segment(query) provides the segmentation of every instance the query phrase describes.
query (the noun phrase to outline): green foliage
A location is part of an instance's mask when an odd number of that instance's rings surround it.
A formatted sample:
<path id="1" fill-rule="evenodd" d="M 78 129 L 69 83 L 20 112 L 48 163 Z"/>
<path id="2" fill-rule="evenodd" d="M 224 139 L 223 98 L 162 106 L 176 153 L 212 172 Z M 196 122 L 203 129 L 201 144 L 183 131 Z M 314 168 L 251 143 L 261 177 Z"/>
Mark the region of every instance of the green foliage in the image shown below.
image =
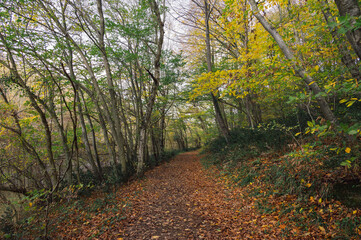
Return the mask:
<path id="1" fill-rule="evenodd" d="M 245 155 L 249 155 L 250 157 L 255 156 L 265 151 L 273 149 L 276 150 L 280 150 L 288 143 L 289 139 L 284 132 L 276 129 L 266 129 L 261 127 L 256 129 L 244 128 L 239 128 L 233 129 L 230 133 L 230 139 L 228 144 L 225 140 L 224 137 L 220 136 L 206 144 L 205 151 L 213 153 L 217 153 L 221 154 L 225 152 L 227 153 L 233 150 L 240 154 L 244 153 Z"/>
<path id="2" fill-rule="evenodd" d="M 2 232 L 4 235 L 5 239 L 13 238 L 12 237 L 15 231 L 14 215 L 13 210 L 9 207 L 7 207 L 4 212 L 3 215 L 0 216 L 0 233 Z M 1 234 L 0 236 L 1 238 Z"/>
<path id="3" fill-rule="evenodd" d="M 88 209 L 88 211 L 92 212 L 96 212 L 100 211 L 107 205 L 107 201 L 106 201 L 102 199 L 98 198 L 94 200 L 91 204 Z"/>
<path id="4" fill-rule="evenodd" d="M 322 123 L 314 121 L 308 122 L 308 126 L 309 126 L 306 130 L 306 134 L 312 134 L 316 136 L 326 144 L 323 145 L 328 145 L 328 149 L 324 149 L 325 154 L 329 153 L 331 157 L 325 163 L 330 166 L 337 166 L 333 164 L 334 160 L 341 160 L 343 161 L 338 161 L 340 165 L 349 168 L 354 167 L 358 168 L 360 164 L 361 153 L 359 144 L 358 143 L 360 135 L 361 124 L 357 122 L 352 124 L 340 123 L 337 125 L 332 125 L 329 123 Z"/>
<path id="5" fill-rule="evenodd" d="M 329 147 L 319 140 L 308 144 L 304 144 L 302 151 L 298 149 L 281 157 L 277 157 L 272 153 L 263 155 L 259 157 L 241 161 L 235 165 L 229 163 L 233 161 L 231 151 L 238 152 L 234 149 L 227 149 L 221 154 L 213 154 L 204 158 L 203 162 L 210 164 L 220 164 L 220 177 L 226 180 L 230 187 L 237 185 L 245 189 L 251 198 L 256 199 L 255 206 L 263 214 L 268 214 L 277 212 L 281 216 L 286 217 L 292 220 L 296 226 L 305 231 L 311 226 L 317 225 L 321 230 L 329 228 L 328 221 L 331 219 L 326 219 L 327 214 L 331 214 L 333 210 L 329 209 L 332 204 L 335 204 L 340 212 L 338 219 L 333 221 L 333 229 L 338 232 L 333 236 L 343 239 L 353 239 L 360 235 L 360 218 L 352 213 L 353 210 L 347 209 L 335 200 L 341 201 L 347 206 L 358 207 L 361 202 L 361 197 L 359 193 L 360 186 L 359 182 L 356 178 L 351 184 L 339 182 L 356 176 L 357 172 L 354 172 L 348 175 L 342 172 L 339 164 L 341 160 L 336 156 L 338 164 L 334 165 L 327 163 L 335 155 L 332 151 L 328 151 Z M 292 233 L 286 227 L 284 230 L 285 237 Z M 284 199 L 294 199 L 289 202 Z M 351 201 L 354 205 L 349 205 Z M 288 226 L 285 222 L 283 225 Z M 272 199 L 273 202 L 268 202 Z"/>
<path id="6" fill-rule="evenodd" d="M 355 30 L 360 28 L 361 26 L 361 20 L 360 18 L 356 18 L 348 15 L 344 16 L 339 16 L 337 20 L 337 22 L 330 22 L 329 25 L 332 28 L 336 28 L 340 34 L 346 34 L 346 32 Z"/>
<path id="7" fill-rule="evenodd" d="M 291 113 L 285 116 L 277 118 L 270 120 L 265 124 L 261 124 L 266 126 L 273 127 L 284 132 L 288 131 L 293 133 L 294 134 L 298 133 L 296 132 L 304 131 L 307 126 L 307 122 L 311 120 L 310 116 L 306 112 L 301 109 L 297 109 L 294 113 Z"/>
<path id="8" fill-rule="evenodd" d="M 346 217 L 339 221 L 338 222 L 339 227 L 344 230 L 333 239 L 354 239 L 355 236 L 359 236 L 360 226 L 361 222 L 361 218 L 360 217 L 356 217 L 350 218 L 352 217 Z"/>

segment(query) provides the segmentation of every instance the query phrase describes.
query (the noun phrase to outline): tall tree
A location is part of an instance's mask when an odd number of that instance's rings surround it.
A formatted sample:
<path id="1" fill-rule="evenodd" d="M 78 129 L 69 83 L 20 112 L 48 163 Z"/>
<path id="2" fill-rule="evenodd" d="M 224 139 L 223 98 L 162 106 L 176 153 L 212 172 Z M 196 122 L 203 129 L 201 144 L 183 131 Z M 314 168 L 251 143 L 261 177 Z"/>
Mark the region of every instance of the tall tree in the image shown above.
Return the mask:
<path id="1" fill-rule="evenodd" d="M 205 26 L 205 32 L 206 38 L 205 37 L 206 46 L 206 54 L 207 70 L 208 72 L 212 72 L 212 56 L 211 52 L 210 31 L 210 19 L 211 13 L 213 8 L 212 3 L 207 0 L 204 0 L 204 4 Z M 228 143 L 229 141 L 229 129 L 227 124 L 226 119 L 222 113 L 219 102 L 217 96 L 213 95 L 215 94 L 210 92 L 216 116 L 216 121 L 219 127 L 221 133 L 226 140 Z"/>
<path id="2" fill-rule="evenodd" d="M 267 31 L 273 38 L 281 49 L 287 59 L 291 61 L 292 67 L 297 75 L 310 87 L 312 91 L 315 95 L 319 106 L 322 113 L 325 118 L 331 122 L 336 123 L 337 120 L 325 98 L 321 95 L 322 91 L 318 84 L 307 72 L 299 63 L 300 61 L 296 59 L 291 49 L 289 48 L 284 40 L 277 30 L 271 25 L 261 13 L 259 9 L 255 0 L 249 0 L 249 4 L 250 4 L 254 15 L 257 19 Z"/>
<path id="3" fill-rule="evenodd" d="M 150 95 L 150 98 L 146 107 L 144 118 L 140 119 L 140 132 L 138 148 L 138 154 L 137 175 L 140 176 L 142 175 L 144 171 L 145 153 L 147 141 L 147 136 L 151 118 L 157 94 L 160 81 L 160 72 L 162 52 L 163 48 L 164 36 L 164 19 L 162 19 L 162 14 L 160 10 L 159 4 L 154 0 L 148 0 L 156 22 L 156 33 L 154 41 L 155 41 L 156 49 L 151 51 L 155 54 L 153 62 L 154 66 L 154 75 L 150 70 L 146 69 L 146 70 L 153 81 L 154 81 Z"/>

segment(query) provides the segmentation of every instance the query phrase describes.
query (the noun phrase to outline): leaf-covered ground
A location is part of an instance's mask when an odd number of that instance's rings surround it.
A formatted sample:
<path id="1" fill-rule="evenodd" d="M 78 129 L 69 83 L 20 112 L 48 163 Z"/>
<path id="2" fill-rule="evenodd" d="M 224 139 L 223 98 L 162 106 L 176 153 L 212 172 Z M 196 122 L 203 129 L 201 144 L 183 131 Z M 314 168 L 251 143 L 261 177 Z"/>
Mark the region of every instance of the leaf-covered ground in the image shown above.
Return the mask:
<path id="1" fill-rule="evenodd" d="M 132 182 L 123 186 L 114 194 L 99 193 L 83 200 L 77 201 L 67 208 L 64 213 L 58 212 L 51 221 L 56 228 L 52 233 L 53 238 L 72 239 L 207 239 L 280 239 L 284 238 L 295 239 L 314 239 L 327 238 L 325 228 L 316 226 L 302 231 L 291 222 L 287 223 L 288 219 L 282 219 L 282 214 L 278 211 L 262 215 L 256 205 L 256 199 L 249 195 L 246 187 L 230 187 L 225 178 L 215 177 L 215 172 L 203 168 L 200 162 L 200 157 L 197 152 L 189 152 L 177 156 L 174 160 L 163 164 L 146 173 L 144 179 Z M 281 199 L 283 203 L 293 201 L 295 197 Z M 276 199 L 269 199 L 271 204 Z"/>

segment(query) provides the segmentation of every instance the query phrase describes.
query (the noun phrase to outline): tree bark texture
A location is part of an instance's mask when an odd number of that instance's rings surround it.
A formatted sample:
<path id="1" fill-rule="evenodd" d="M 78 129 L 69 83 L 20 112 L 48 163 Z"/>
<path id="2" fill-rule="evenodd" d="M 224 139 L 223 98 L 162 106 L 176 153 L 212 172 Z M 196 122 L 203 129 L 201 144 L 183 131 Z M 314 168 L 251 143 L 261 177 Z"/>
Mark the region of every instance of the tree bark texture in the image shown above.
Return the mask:
<path id="1" fill-rule="evenodd" d="M 344 37 L 339 34 L 338 31 L 339 29 L 336 27 L 333 28 L 329 27 L 329 32 L 330 30 L 331 35 L 335 42 L 339 52 L 341 56 L 341 60 L 342 62 L 347 68 L 351 74 L 353 78 L 357 79 L 359 82 L 361 79 L 361 75 L 360 70 L 356 63 L 355 59 L 353 59 L 344 41 L 345 41 Z M 321 0 L 322 8 L 322 13 L 325 19 L 325 20 L 328 24 L 334 22 L 336 22 L 336 20 L 332 15 L 330 11 L 330 8 L 328 3 L 327 0 Z"/>
<path id="2" fill-rule="evenodd" d="M 339 11 L 340 16 L 346 16 L 350 17 L 350 21 L 352 27 L 353 26 L 357 23 L 356 22 L 355 18 L 359 18 L 361 16 L 361 12 L 358 0 L 335 0 L 335 2 Z M 357 56 L 361 59 L 361 28 L 356 28 L 351 30 L 346 33 L 346 36 Z"/>

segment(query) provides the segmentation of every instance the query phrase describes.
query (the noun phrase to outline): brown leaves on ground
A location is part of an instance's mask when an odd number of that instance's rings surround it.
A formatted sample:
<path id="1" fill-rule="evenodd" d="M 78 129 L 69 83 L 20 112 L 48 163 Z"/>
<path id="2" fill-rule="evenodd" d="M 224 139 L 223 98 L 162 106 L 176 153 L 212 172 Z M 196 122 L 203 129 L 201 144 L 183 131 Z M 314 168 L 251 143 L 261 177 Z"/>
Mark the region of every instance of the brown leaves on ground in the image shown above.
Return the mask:
<path id="1" fill-rule="evenodd" d="M 284 229 L 289 228 L 288 224 L 279 219 L 280 215 L 276 212 L 263 215 L 255 208 L 255 199 L 248 197 L 245 188 L 229 188 L 223 179 L 211 176 L 201 165 L 197 151 L 178 155 L 175 159 L 156 168 L 146 173 L 144 180 L 134 181 L 121 187 L 117 192 L 114 198 L 114 202 L 91 213 L 74 208 L 74 212 L 60 223 L 52 234 L 54 238 L 72 239 L 207 239 L 285 239 Z M 318 239 L 325 233 L 325 228 L 312 229 L 304 234 L 299 234 L 299 229 L 295 228 L 291 230 L 298 239 Z M 106 194 L 88 198 L 85 204 L 92 205 L 98 199 L 106 199 Z"/>

